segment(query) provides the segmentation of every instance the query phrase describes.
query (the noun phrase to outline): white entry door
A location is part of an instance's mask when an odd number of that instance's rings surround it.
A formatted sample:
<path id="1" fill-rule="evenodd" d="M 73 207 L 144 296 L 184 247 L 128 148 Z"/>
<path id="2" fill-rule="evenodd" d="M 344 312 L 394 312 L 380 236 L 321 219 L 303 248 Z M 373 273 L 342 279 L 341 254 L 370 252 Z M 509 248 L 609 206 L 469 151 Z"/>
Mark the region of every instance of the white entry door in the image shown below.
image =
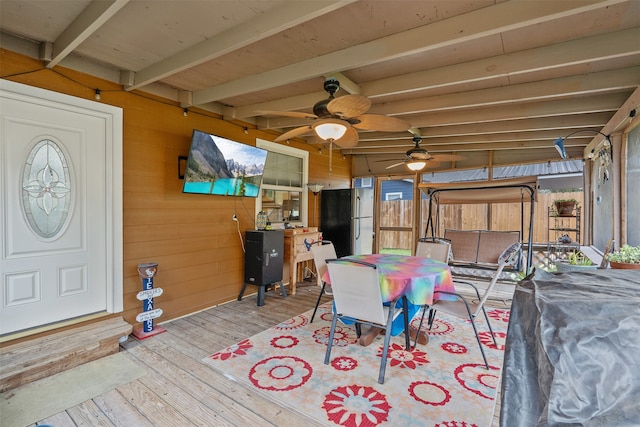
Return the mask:
<path id="1" fill-rule="evenodd" d="M 0 261 L 1 283 L 0 308 L 0 334 L 6 334 L 95 313 L 122 311 L 121 275 L 121 213 L 121 184 L 121 110 L 116 108 L 27 86 L 2 82 L 0 102 L 0 184 L 2 257 Z"/>

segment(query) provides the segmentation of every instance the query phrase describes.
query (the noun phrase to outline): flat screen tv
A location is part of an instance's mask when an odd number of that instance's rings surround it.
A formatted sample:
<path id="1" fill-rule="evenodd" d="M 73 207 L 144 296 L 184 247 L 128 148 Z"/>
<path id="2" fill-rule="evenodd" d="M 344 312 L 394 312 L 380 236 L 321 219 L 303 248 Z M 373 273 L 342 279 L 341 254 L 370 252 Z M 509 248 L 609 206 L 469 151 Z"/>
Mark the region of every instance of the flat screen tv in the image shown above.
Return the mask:
<path id="1" fill-rule="evenodd" d="M 258 197 L 268 152 L 269 151 L 194 129 L 184 177 L 183 193 L 189 193 L 253 197 Z"/>

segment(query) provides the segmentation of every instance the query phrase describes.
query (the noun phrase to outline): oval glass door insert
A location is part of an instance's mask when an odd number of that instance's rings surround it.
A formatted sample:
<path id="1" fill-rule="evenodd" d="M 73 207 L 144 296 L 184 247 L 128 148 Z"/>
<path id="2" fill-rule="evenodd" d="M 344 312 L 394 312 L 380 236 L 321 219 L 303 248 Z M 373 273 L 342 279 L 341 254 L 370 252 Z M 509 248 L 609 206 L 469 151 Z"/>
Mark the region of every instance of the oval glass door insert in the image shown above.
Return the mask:
<path id="1" fill-rule="evenodd" d="M 22 180 L 22 203 L 27 221 L 34 233 L 43 238 L 48 239 L 55 238 L 61 231 L 70 215 L 71 197 L 72 193 L 70 172 L 68 162 L 61 148 L 53 141 L 47 139 L 38 142 L 28 155 L 24 168 Z"/>

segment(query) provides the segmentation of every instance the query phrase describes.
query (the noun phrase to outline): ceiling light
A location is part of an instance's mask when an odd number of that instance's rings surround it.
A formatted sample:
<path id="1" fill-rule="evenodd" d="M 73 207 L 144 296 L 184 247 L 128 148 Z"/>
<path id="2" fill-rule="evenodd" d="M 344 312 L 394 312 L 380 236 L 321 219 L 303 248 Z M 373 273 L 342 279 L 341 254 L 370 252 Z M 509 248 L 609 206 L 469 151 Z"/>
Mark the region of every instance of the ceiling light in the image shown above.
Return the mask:
<path id="1" fill-rule="evenodd" d="M 339 139 L 344 135 L 347 130 L 347 126 L 342 120 L 330 118 L 328 119 L 323 119 L 316 122 L 313 127 L 314 130 L 319 137 L 324 140 L 333 142 Z"/>
<path id="2" fill-rule="evenodd" d="M 308 183 L 307 186 L 314 194 L 316 194 L 321 191 L 324 186 L 324 184 L 320 183 Z"/>
<path id="3" fill-rule="evenodd" d="M 314 195 L 314 213 L 313 215 L 314 223 L 317 227 L 317 196 L 324 186 L 324 184 L 322 183 L 307 183 L 307 187 L 311 190 Z"/>
<path id="4" fill-rule="evenodd" d="M 414 160 L 416 161 L 411 161 L 407 163 L 407 166 L 410 170 L 415 171 L 419 171 L 423 169 L 426 165 L 426 161 L 422 160 Z"/>

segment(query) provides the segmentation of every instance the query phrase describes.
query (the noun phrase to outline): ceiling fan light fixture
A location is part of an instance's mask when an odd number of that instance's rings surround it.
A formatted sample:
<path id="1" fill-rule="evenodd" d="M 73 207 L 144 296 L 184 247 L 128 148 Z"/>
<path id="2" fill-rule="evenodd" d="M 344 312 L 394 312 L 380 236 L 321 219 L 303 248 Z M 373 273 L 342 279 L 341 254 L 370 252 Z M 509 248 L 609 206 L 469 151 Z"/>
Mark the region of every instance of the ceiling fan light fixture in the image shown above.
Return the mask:
<path id="1" fill-rule="evenodd" d="M 413 171 L 419 171 L 423 169 L 426 165 L 426 161 L 422 160 L 416 160 L 408 162 L 406 164 L 409 169 Z"/>
<path id="2" fill-rule="evenodd" d="M 320 138 L 327 141 L 334 141 L 339 139 L 344 135 L 347 130 L 347 126 L 342 120 L 329 118 L 327 119 L 323 119 L 318 121 L 313 125 L 313 129 Z"/>

